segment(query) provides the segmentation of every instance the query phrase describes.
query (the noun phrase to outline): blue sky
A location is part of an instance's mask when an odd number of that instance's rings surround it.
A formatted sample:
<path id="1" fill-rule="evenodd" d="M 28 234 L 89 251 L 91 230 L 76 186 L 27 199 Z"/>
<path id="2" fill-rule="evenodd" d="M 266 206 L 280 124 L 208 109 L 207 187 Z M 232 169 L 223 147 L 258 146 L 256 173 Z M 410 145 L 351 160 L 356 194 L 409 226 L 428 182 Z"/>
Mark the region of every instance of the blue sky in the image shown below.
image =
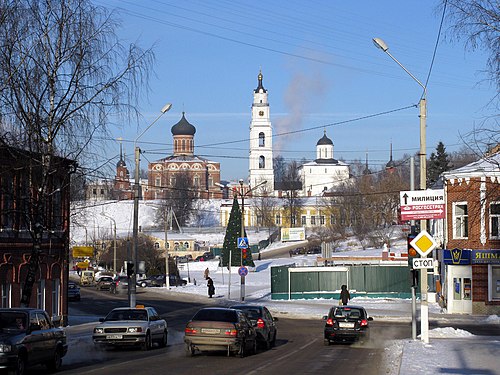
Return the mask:
<path id="1" fill-rule="evenodd" d="M 196 154 L 220 162 L 222 180 L 248 178 L 248 141 L 253 88 L 257 88 L 257 75 L 262 68 L 264 88 L 268 89 L 274 135 L 295 131 L 294 134 L 274 137 L 274 155 L 280 154 L 287 160 L 314 159 L 316 142 L 322 137 L 324 128 L 335 144 L 334 157 L 350 162 L 356 159 L 364 161 L 367 152 L 371 170 L 380 169 L 388 161 L 391 141 L 395 159 L 419 150 L 419 110 L 415 107 L 422 93 L 421 87 L 392 60 L 372 43 L 372 37 L 383 38 L 393 55 L 423 83 L 427 81 L 442 15 L 436 10 L 437 1 L 379 1 L 299 0 L 255 2 L 238 0 L 140 1 L 112 0 L 96 1 L 95 4 L 118 10 L 122 25 L 118 33 L 125 43 L 137 42 L 144 47 L 153 45 L 156 53 L 155 74 L 150 83 L 151 92 L 139 103 L 143 118 L 139 124 L 111 129 L 114 139 L 122 138 L 129 168 L 133 170 L 133 141 L 156 117 L 165 103 L 170 102 L 174 107 L 141 137 L 139 144 L 144 153 L 140 167 L 172 153 L 171 127 L 179 120 L 183 111 L 197 130 L 195 137 Z M 487 57 L 482 53 L 465 51 L 462 44 L 447 43 L 445 23 L 427 85 L 427 155 L 442 141 L 451 153 L 463 145 L 462 136 L 471 131 L 487 113 L 484 107 L 497 91 L 483 80 Z M 119 155 L 119 142 L 109 142 L 106 159 Z"/>

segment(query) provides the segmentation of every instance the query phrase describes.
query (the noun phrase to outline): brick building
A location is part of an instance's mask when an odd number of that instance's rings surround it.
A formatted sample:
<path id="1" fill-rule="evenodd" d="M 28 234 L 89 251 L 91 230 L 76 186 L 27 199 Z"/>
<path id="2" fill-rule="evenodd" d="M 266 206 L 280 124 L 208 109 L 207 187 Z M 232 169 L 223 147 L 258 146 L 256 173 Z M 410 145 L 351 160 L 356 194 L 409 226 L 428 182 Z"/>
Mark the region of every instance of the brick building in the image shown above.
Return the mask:
<path id="1" fill-rule="evenodd" d="M 456 313 L 489 314 L 500 314 L 500 153 L 496 153 L 461 168 L 447 172 L 443 175 L 447 206 L 447 228 L 445 248 L 443 256 L 446 284 L 445 293 L 449 312 Z"/>
<path id="2" fill-rule="evenodd" d="M 0 291 L 1 307 L 19 307 L 23 297 L 30 306 L 44 309 L 52 316 L 60 316 L 65 324 L 68 312 L 67 297 L 69 241 L 70 193 L 70 176 L 75 164 L 67 159 L 38 155 L 16 148 L 0 146 Z M 33 288 L 26 288 L 32 293 L 23 293 L 23 288 L 29 277 L 34 280 Z"/>

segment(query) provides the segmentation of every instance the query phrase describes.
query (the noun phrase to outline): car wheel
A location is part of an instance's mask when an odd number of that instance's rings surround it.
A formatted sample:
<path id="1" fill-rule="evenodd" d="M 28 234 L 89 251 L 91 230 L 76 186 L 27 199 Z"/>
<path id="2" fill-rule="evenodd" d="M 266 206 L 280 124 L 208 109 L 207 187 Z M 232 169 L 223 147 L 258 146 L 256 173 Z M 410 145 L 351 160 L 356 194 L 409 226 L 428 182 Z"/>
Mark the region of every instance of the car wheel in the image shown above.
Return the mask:
<path id="1" fill-rule="evenodd" d="M 151 340 L 151 336 L 149 332 L 146 334 L 145 341 L 142 345 L 142 350 L 147 351 L 151 349 L 152 345 Z"/>
<path id="2" fill-rule="evenodd" d="M 240 358 L 244 358 L 246 354 L 246 341 L 242 341 L 238 351 L 237 354 Z"/>
<path id="3" fill-rule="evenodd" d="M 275 331 L 273 335 L 273 338 L 270 344 L 271 344 L 271 347 L 274 347 L 276 344 L 276 340 L 277 332 Z"/>
<path id="4" fill-rule="evenodd" d="M 139 285 L 143 288 L 144 288 L 148 285 L 144 282 L 143 282 Z"/>
<path id="5" fill-rule="evenodd" d="M 18 357 L 16 363 L 16 367 L 8 372 L 9 374 L 16 375 L 24 375 L 26 368 L 26 358 L 22 355 Z"/>
<path id="6" fill-rule="evenodd" d="M 167 346 L 168 338 L 166 330 L 165 332 L 164 330 L 161 341 L 160 342 L 160 347 L 165 347 Z"/>
<path id="7" fill-rule="evenodd" d="M 58 371 L 61 368 L 62 364 L 62 358 L 61 353 L 59 348 L 57 348 L 54 354 L 52 359 L 48 362 L 46 363 L 46 367 L 47 367 L 49 371 L 54 372 Z"/>
<path id="8" fill-rule="evenodd" d="M 324 345 L 327 346 L 329 346 L 331 344 L 330 340 L 326 339 L 324 341 Z"/>
<path id="9" fill-rule="evenodd" d="M 258 354 L 257 353 L 257 341 L 255 338 L 253 342 L 251 354 L 254 355 Z"/>
<path id="10" fill-rule="evenodd" d="M 195 352 L 194 348 L 189 344 L 186 344 L 185 350 L 186 356 L 190 357 L 194 356 Z"/>

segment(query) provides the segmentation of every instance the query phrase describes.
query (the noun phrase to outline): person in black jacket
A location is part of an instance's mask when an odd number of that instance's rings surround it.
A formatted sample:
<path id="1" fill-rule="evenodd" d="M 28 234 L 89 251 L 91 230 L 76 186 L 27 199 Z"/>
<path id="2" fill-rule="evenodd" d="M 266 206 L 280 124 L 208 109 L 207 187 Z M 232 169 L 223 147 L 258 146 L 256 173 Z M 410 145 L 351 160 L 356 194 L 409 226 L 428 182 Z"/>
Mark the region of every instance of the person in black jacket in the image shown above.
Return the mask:
<path id="1" fill-rule="evenodd" d="M 348 290 L 346 285 L 342 285 L 341 288 L 340 298 L 343 305 L 347 305 L 349 300 L 350 300 L 350 294 Z"/>
<path id="2" fill-rule="evenodd" d="M 213 298 L 212 297 L 215 293 L 215 289 L 213 281 L 210 277 L 207 277 L 207 281 L 208 291 L 209 298 Z"/>

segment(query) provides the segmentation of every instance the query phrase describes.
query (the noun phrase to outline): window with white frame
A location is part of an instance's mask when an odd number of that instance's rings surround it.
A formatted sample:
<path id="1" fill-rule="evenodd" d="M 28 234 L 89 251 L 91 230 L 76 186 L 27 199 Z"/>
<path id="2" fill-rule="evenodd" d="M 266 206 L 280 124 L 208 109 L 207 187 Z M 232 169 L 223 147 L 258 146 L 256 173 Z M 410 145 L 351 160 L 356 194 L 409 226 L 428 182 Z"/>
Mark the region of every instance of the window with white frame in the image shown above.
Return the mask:
<path id="1" fill-rule="evenodd" d="M 498 301 L 500 301 L 500 265 L 489 265 L 488 268 L 488 282 L 489 296 L 489 300 Z"/>
<path id="2" fill-rule="evenodd" d="M 1 307 L 4 308 L 10 308 L 11 306 L 11 296 L 12 286 L 10 283 L 6 283 L 1 285 L 1 294 L 2 292 L 1 299 Z"/>
<path id="3" fill-rule="evenodd" d="M 492 202 L 490 205 L 490 210 L 489 214 L 490 222 L 490 238 L 496 239 L 500 238 L 500 202 Z"/>
<path id="4" fill-rule="evenodd" d="M 463 202 L 458 202 L 453 204 L 453 238 L 457 239 L 458 238 L 468 238 L 468 210 L 467 203 Z"/>
<path id="5" fill-rule="evenodd" d="M 60 298 L 60 279 L 54 279 L 52 283 L 52 317 L 60 315 L 60 306 L 59 302 Z"/>
<path id="6" fill-rule="evenodd" d="M 311 225 L 316 225 L 316 217 L 315 216 L 311 216 Z"/>
<path id="7" fill-rule="evenodd" d="M 301 224 L 302 226 L 306 226 L 306 216 L 304 215 L 302 216 L 301 217 Z"/>
<path id="8" fill-rule="evenodd" d="M 41 309 L 45 309 L 45 279 L 41 279 L 38 283 L 37 294 L 37 308 Z"/>

